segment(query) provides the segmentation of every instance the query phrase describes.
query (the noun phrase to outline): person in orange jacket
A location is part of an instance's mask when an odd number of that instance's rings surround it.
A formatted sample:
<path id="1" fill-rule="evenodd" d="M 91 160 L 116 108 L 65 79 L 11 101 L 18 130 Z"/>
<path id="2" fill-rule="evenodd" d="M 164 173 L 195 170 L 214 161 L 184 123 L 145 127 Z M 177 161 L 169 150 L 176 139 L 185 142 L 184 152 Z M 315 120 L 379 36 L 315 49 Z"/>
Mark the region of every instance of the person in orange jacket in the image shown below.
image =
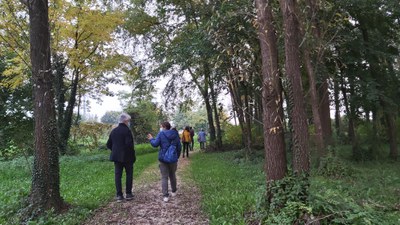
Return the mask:
<path id="1" fill-rule="evenodd" d="M 189 146 L 191 143 L 192 142 L 190 132 L 189 126 L 186 126 L 182 134 L 183 153 L 183 158 L 185 157 L 185 153 L 186 151 L 186 156 L 189 157 L 189 148 L 190 148 Z"/>

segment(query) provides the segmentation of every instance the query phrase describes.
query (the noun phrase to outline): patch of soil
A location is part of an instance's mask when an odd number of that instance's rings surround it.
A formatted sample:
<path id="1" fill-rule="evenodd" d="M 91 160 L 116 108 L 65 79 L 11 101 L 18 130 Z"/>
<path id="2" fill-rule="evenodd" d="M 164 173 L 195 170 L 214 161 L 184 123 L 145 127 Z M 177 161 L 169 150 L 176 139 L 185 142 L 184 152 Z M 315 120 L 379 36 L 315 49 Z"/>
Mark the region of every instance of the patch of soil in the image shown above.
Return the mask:
<path id="1" fill-rule="evenodd" d="M 190 158 L 181 158 L 178 163 L 177 182 L 177 197 L 170 197 L 168 202 L 163 202 L 161 188 L 161 176 L 159 170 L 158 163 L 152 166 L 142 173 L 142 174 L 137 180 L 134 176 L 134 199 L 130 201 L 125 201 L 121 203 L 112 202 L 104 207 L 97 210 L 91 219 L 83 224 L 124 224 L 147 225 L 183 224 L 202 225 L 210 224 L 207 218 L 202 212 L 200 206 L 200 202 L 201 196 L 191 177 L 185 175 L 185 179 L 181 179 L 190 162 Z"/>

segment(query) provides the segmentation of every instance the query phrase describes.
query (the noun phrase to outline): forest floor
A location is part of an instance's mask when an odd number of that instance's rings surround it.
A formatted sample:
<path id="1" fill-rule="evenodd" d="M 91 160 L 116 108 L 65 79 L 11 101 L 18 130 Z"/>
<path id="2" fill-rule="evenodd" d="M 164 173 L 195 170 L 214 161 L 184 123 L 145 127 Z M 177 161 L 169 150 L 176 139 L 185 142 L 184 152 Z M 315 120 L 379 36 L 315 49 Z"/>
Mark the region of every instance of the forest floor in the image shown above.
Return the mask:
<path id="1" fill-rule="evenodd" d="M 196 225 L 209 224 L 209 221 L 201 209 L 200 203 L 201 195 L 192 178 L 188 170 L 190 162 L 190 158 L 180 158 L 178 163 L 177 178 L 177 195 L 174 197 L 170 197 L 168 202 L 164 202 L 162 196 L 160 179 L 161 179 L 158 163 L 155 164 L 146 169 L 138 178 L 134 177 L 134 184 L 133 188 L 134 200 L 119 202 L 114 201 L 97 210 L 91 218 L 84 223 L 89 225 L 96 224 L 133 224 L 137 225 L 180 224 L 191 224 Z"/>

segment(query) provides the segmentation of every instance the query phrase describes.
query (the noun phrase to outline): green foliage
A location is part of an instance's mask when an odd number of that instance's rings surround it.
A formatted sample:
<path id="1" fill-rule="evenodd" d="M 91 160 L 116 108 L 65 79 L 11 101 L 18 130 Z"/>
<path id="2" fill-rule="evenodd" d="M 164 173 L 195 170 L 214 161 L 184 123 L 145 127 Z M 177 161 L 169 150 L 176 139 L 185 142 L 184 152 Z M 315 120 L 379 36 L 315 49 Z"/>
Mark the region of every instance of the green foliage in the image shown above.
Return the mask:
<path id="1" fill-rule="evenodd" d="M 17 157 L 15 156 L 20 156 L 23 150 L 17 147 L 13 141 L 12 140 L 6 145 L 7 147 L 5 148 L 0 150 L 0 159 L 8 160 Z"/>
<path id="2" fill-rule="evenodd" d="M 147 134 L 150 133 L 154 134 L 159 131 L 160 123 L 165 120 L 165 116 L 162 110 L 158 105 L 147 99 L 137 101 L 135 104 L 129 104 L 127 107 L 126 112 L 130 114 L 132 118 L 131 122 L 132 124 L 132 131 L 134 136 L 135 142 L 140 143 L 147 143 Z"/>
<path id="3" fill-rule="evenodd" d="M 318 169 L 317 174 L 320 175 L 336 179 L 347 177 L 351 177 L 354 171 L 341 159 L 335 156 L 334 155 L 332 151 L 330 151 L 327 156 L 320 159 L 320 164 Z"/>
<path id="4" fill-rule="evenodd" d="M 100 119 L 102 123 L 110 124 L 114 124 L 118 123 L 119 116 L 121 113 L 122 112 L 114 111 L 108 111 L 100 118 L 102 119 Z"/>
<path id="5" fill-rule="evenodd" d="M 304 217 L 311 212 L 311 208 L 308 204 L 309 188 L 310 183 L 308 174 L 295 175 L 290 173 L 284 179 L 273 181 L 267 184 L 267 188 L 263 190 L 262 195 L 259 195 L 257 203 L 257 213 L 259 218 L 266 224 L 275 224 L 279 223 L 286 224 L 293 224 L 299 221 Z"/>
<path id="6" fill-rule="evenodd" d="M 223 138 L 223 143 L 229 144 L 233 144 L 238 147 L 241 148 L 243 144 L 242 135 L 242 131 L 240 127 L 241 126 L 227 125 L 225 129 L 224 135 Z"/>
<path id="7" fill-rule="evenodd" d="M 60 160 L 61 192 L 62 196 L 72 207 L 68 212 L 58 215 L 51 212 L 44 216 L 34 221 L 27 222 L 27 224 L 80 224 L 86 219 L 93 214 L 95 210 L 108 202 L 114 197 L 115 193 L 113 163 L 108 160 L 109 152 L 103 152 L 88 153 L 75 156 L 62 156 Z M 29 159 L 29 165 L 22 157 L 14 160 L 5 162 L 0 162 L 0 224 L 21 224 L 20 217 L 21 210 L 25 205 L 24 199 L 28 198 L 31 182 L 31 177 L 30 164 L 32 164 L 32 158 Z M 150 154 L 140 154 L 135 165 L 134 174 L 134 179 L 141 174 L 146 167 L 156 162 L 157 158 L 157 152 Z"/>
<path id="8" fill-rule="evenodd" d="M 103 136 L 103 138 L 107 136 L 111 130 L 111 126 L 112 125 L 95 122 L 83 122 L 76 126 L 73 126 L 71 130 L 72 142 L 74 142 L 70 145 L 72 148 L 79 143 L 86 147 L 87 149 L 92 150 L 98 149 L 100 144 L 99 141 Z"/>

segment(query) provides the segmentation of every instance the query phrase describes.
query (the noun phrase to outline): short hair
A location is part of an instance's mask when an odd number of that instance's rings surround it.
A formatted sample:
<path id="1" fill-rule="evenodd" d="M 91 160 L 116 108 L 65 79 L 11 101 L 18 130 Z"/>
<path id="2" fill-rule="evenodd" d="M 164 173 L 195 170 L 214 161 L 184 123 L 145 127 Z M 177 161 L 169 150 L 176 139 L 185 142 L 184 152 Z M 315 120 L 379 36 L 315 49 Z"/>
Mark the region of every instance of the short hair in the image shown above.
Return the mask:
<path id="1" fill-rule="evenodd" d="M 131 116 L 126 113 L 122 113 L 119 117 L 119 123 L 123 123 L 130 120 L 131 118 Z"/>
<path id="2" fill-rule="evenodd" d="M 169 122 L 167 121 L 164 122 L 163 123 L 162 121 L 161 126 L 168 130 L 172 129 L 171 128 L 171 126 Z"/>

